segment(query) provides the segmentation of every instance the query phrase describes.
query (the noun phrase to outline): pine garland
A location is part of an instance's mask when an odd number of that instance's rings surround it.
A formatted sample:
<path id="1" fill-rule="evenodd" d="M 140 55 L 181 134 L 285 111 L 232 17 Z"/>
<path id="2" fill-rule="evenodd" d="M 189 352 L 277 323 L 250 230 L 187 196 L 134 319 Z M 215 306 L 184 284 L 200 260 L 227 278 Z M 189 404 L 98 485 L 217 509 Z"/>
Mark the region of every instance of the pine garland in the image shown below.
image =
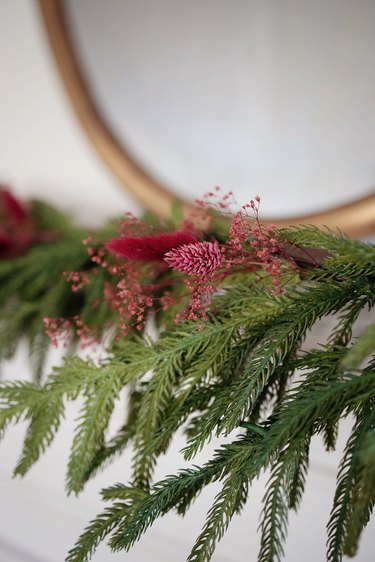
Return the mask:
<path id="1" fill-rule="evenodd" d="M 21 338 L 27 337 L 35 370 L 35 381 L 0 382 L 0 435 L 11 424 L 27 419 L 28 427 L 15 474 L 24 476 L 51 444 L 64 417 L 66 402 L 83 396 L 83 405 L 76 426 L 67 469 L 66 492 L 80 494 L 88 480 L 130 445 L 133 449 L 133 474 L 131 482 L 103 490 L 102 495 L 109 506 L 91 522 L 66 557 L 68 562 L 88 562 L 100 542 L 107 539 L 113 551 L 130 549 L 157 518 L 174 509 L 183 516 L 203 488 L 216 480 L 222 485 L 187 561 L 208 562 L 235 513 L 241 512 L 253 480 L 267 468 L 270 473 L 260 524 L 261 542 L 258 562 L 273 562 L 282 560 L 290 510 L 297 511 L 303 496 L 309 464 L 309 447 L 312 436 L 320 434 L 328 451 L 335 448 L 339 420 L 351 415 L 356 419 L 339 467 L 328 530 L 327 561 L 337 562 L 357 552 L 360 537 L 371 516 L 375 500 L 375 322 L 354 340 L 352 334 L 361 311 L 375 306 L 375 246 L 348 239 L 345 235 L 309 226 L 268 232 L 254 230 L 253 259 L 264 259 L 264 267 L 244 270 L 250 249 L 243 260 L 235 243 L 219 255 L 219 248 L 229 231 L 216 215 L 206 234 L 206 243 L 195 238 L 197 233 L 163 235 L 163 254 L 171 250 L 178 269 L 172 274 L 161 266 L 152 267 L 147 263 L 135 282 L 153 291 L 153 300 L 147 295 L 135 305 L 136 323 L 123 317 L 111 304 L 119 295 L 102 298 L 119 284 L 128 299 L 128 287 L 121 286 L 125 272 L 97 250 L 117 233 L 115 223 L 94 234 L 75 227 L 64 215 L 42 203 L 35 203 L 33 212 L 40 231 L 57 231 L 56 239 L 33 244 L 20 255 L 0 260 L 0 357 L 12 357 Z M 79 318 L 82 324 L 71 325 L 71 345 L 78 344 L 81 326 L 108 340 L 108 357 L 98 362 L 80 359 L 69 346 L 64 363 L 43 380 L 43 361 L 49 344 L 42 318 Z M 194 466 L 154 483 L 155 464 L 181 426 L 186 432 L 185 458 L 191 460 L 212 436 L 234 435 L 232 442 L 218 448 L 210 461 L 200 467 Z M 321 318 L 333 314 L 337 320 L 329 337 L 318 348 L 304 351 L 301 346 L 306 335 Z M 106 431 L 117 399 L 126 387 L 128 394 L 127 418 L 117 434 L 107 442 Z M 182 286 L 183 273 L 198 273 L 188 260 L 198 255 L 200 272 L 205 271 L 204 284 Z M 147 305 L 158 327 L 158 336 L 151 338 L 139 309 Z M 144 253 L 141 235 L 132 246 L 123 238 L 116 250 Z M 197 318 L 197 289 L 207 291 L 201 318 Z M 182 227 L 176 217 L 161 227 L 170 234 Z M 78 272 L 76 291 L 71 291 L 65 272 Z M 231 275 L 222 275 L 222 268 L 230 260 L 238 267 Z M 236 235 L 243 232 L 248 244 L 248 228 L 237 222 Z M 81 240 L 90 236 L 96 238 L 89 252 Z M 154 238 L 153 259 L 161 247 Z M 172 243 L 186 249 L 179 251 L 166 247 Z M 186 288 L 192 291 L 194 303 L 185 296 Z M 151 217 L 144 223 L 161 225 Z M 92 278 L 82 283 L 82 273 Z M 127 269 L 128 279 L 134 271 Z"/>

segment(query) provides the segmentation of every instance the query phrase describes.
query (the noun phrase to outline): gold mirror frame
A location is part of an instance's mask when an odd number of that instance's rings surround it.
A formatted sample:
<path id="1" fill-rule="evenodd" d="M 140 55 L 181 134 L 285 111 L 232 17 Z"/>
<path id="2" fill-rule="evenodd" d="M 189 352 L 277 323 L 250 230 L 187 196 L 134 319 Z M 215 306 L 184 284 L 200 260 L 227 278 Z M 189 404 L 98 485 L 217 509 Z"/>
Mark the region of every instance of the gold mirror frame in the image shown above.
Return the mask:
<path id="1" fill-rule="evenodd" d="M 95 149 L 112 172 L 126 189 L 133 193 L 143 206 L 162 217 L 169 217 L 172 201 L 177 198 L 171 194 L 168 189 L 157 181 L 128 153 L 105 122 L 91 95 L 74 49 L 63 7 L 63 0 L 37 0 L 53 54 L 62 79 L 75 112 Z M 364 237 L 375 233 L 375 193 L 356 201 L 324 212 L 283 219 L 271 219 L 264 221 L 279 226 L 306 224 L 329 227 L 333 229 L 338 227 L 352 237 Z M 184 202 L 186 213 L 191 207 L 190 203 Z"/>

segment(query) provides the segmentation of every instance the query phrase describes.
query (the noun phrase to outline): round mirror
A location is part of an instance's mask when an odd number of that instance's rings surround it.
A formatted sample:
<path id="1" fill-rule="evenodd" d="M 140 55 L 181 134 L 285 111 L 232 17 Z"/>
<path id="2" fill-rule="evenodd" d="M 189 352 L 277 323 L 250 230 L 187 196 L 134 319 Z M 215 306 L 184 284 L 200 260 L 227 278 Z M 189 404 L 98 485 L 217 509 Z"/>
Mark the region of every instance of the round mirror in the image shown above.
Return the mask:
<path id="1" fill-rule="evenodd" d="M 351 233 L 365 234 L 375 229 L 375 113 L 373 109 L 375 36 L 374 31 L 375 3 L 370 0 L 332 2 L 227 0 L 39 0 L 57 60 L 74 104 L 88 133 L 101 154 L 126 187 L 136 193 L 145 205 L 162 214 L 167 214 L 171 199 L 180 198 L 189 203 L 216 185 L 234 192 L 239 203 L 246 202 L 257 193 L 262 196 L 262 215 L 278 222 L 308 222 L 338 226 Z"/>

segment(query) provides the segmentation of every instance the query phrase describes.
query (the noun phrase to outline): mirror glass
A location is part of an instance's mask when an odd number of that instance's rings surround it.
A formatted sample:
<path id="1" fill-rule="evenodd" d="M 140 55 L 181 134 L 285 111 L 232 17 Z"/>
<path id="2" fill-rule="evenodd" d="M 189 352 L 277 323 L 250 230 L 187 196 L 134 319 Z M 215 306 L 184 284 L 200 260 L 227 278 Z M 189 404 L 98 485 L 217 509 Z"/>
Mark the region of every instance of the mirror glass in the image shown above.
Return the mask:
<path id="1" fill-rule="evenodd" d="M 242 0 L 64 0 L 70 32 L 89 88 L 107 124 L 136 160 L 174 194 L 192 200 L 217 185 L 234 191 L 239 202 L 245 202 L 258 193 L 262 196 L 263 215 L 279 217 L 316 212 L 358 199 L 373 192 L 375 181 L 375 118 L 374 103 L 375 81 L 375 2 L 371 0 L 262 1 Z"/>

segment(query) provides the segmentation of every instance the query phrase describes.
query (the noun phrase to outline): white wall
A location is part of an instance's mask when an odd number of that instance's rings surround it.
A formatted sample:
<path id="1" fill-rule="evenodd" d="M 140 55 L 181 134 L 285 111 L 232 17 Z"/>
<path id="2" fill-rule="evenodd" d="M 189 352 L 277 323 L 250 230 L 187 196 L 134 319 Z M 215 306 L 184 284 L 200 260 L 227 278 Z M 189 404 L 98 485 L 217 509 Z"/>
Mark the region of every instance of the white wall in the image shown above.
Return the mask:
<path id="1" fill-rule="evenodd" d="M 98 157 L 88 141 L 73 113 L 52 59 L 36 5 L 32 0 L 0 0 L 0 181 L 9 182 L 20 196 L 38 196 L 55 203 L 72 213 L 80 221 L 86 224 L 98 224 L 107 217 L 129 210 L 134 212 L 139 208 L 132 197 L 119 185 Z"/>

